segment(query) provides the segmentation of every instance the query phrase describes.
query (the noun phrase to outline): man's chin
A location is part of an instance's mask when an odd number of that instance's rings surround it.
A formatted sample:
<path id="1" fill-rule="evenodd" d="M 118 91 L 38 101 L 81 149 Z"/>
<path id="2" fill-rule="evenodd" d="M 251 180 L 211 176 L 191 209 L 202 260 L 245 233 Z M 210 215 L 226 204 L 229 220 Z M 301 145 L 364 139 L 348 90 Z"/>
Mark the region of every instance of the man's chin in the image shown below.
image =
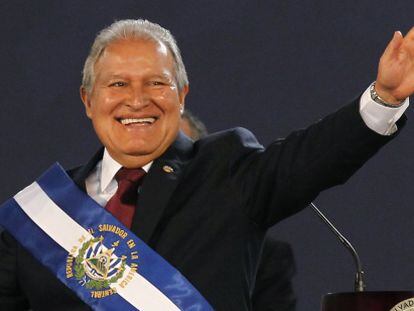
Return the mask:
<path id="1" fill-rule="evenodd" d="M 132 157 L 130 158 L 139 157 L 156 157 L 160 155 L 158 151 L 157 153 L 157 150 L 149 150 L 142 149 L 138 150 L 131 150 L 123 153 L 122 155 L 125 157 Z"/>
<path id="2" fill-rule="evenodd" d="M 154 160 L 163 154 L 166 148 L 163 148 L 159 147 L 151 149 L 147 148 L 140 148 L 125 150 L 122 154 L 123 157 L 130 158 L 147 158 L 153 160 Z"/>
<path id="3" fill-rule="evenodd" d="M 150 143 L 146 143 L 138 142 L 140 143 L 135 143 L 129 142 L 131 143 L 126 144 L 117 150 L 120 155 L 130 156 L 131 157 L 149 156 L 152 154 L 156 154 L 158 149 L 160 148 L 160 145 L 151 145 Z"/>
<path id="4" fill-rule="evenodd" d="M 128 153 L 124 153 L 111 155 L 113 159 L 124 167 L 129 168 L 135 168 L 142 167 L 158 158 L 160 156 L 156 153 L 147 152 L 142 150 L 141 150 L 139 151 L 133 151 L 135 152 L 129 151 Z"/>
<path id="5" fill-rule="evenodd" d="M 131 140 L 121 146 L 119 143 L 118 146 L 120 148 L 107 148 L 109 152 L 114 159 L 121 164 L 130 163 L 139 163 L 146 162 L 146 164 L 158 158 L 163 154 L 170 144 L 166 142 L 155 144 L 154 145 L 154 141 L 146 141 L 147 142 L 139 141 L 132 142 Z"/>

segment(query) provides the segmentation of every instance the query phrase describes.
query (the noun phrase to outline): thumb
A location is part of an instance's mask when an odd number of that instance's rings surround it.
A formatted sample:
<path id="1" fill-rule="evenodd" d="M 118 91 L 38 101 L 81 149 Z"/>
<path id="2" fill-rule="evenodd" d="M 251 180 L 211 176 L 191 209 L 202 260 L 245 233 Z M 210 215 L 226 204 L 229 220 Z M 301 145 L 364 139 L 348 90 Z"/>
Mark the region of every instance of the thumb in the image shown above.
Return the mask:
<path id="1" fill-rule="evenodd" d="M 399 51 L 399 49 L 403 41 L 403 37 L 401 32 L 399 31 L 395 31 L 393 37 L 387 46 L 383 54 L 383 56 L 388 58 L 388 57 L 392 58 L 397 56 Z"/>

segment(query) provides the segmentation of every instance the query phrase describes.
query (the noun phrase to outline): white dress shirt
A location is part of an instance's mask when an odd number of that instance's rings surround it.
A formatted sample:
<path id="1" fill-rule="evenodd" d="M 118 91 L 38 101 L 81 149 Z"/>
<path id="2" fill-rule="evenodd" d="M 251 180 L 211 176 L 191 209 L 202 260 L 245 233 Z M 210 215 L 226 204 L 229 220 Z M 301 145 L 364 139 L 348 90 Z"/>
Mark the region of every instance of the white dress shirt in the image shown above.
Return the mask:
<path id="1" fill-rule="evenodd" d="M 374 131 L 382 135 L 390 135 L 397 131 L 397 126 L 395 124 L 409 106 L 409 98 L 405 99 L 405 101 L 398 107 L 393 108 L 384 106 L 373 101 L 370 94 L 369 88 L 361 95 L 360 104 L 360 113 L 362 118 L 367 126 Z"/>
<path id="2" fill-rule="evenodd" d="M 95 168 L 91 173 L 85 180 L 86 189 L 89 196 L 93 198 L 96 202 L 102 206 L 105 206 L 109 200 L 115 193 L 118 187 L 117 181 L 115 179 L 115 175 L 122 166 L 122 165 L 115 161 L 109 154 L 106 148 L 105 148 L 103 157 L 101 161 L 97 164 Z M 146 173 L 148 172 L 153 162 L 151 162 L 142 167 Z"/>
<path id="3" fill-rule="evenodd" d="M 369 88 L 361 95 L 360 104 L 360 113 L 362 118 L 368 127 L 379 134 L 384 135 L 390 135 L 397 131 L 396 123 L 402 115 L 409 105 L 409 101 L 408 97 L 399 107 L 392 108 L 381 105 L 375 102 L 371 98 Z M 95 168 L 85 181 L 87 193 L 97 202 L 102 206 L 105 206 L 108 201 L 115 193 L 118 186 L 114 176 L 122 166 L 111 157 L 105 148 L 103 159 L 99 162 Z M 147 172 L 148 172 L 153 162 L 150 162 L 142 168 Z"/>

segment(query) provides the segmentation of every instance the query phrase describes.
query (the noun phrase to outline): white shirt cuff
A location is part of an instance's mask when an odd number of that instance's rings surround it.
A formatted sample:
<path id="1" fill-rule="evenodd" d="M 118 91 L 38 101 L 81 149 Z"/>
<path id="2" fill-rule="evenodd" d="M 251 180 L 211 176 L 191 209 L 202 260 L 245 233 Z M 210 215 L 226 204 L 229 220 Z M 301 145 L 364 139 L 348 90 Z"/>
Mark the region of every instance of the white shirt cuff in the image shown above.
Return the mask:
<path id="1" fill-rule="evenodd" d="M 397 128 L 396 123 L 403 114 L 409 105 L 409 98 L 405 99 L 401 106 L 393 108 L 384 106 L 373 101 L 370 94 L 369 88 L 361 95 L 360 104 L 360 114 L 366 125 L 371 129 L 379 134 L 384 135 L 390 135 L 396 132 Z"/>

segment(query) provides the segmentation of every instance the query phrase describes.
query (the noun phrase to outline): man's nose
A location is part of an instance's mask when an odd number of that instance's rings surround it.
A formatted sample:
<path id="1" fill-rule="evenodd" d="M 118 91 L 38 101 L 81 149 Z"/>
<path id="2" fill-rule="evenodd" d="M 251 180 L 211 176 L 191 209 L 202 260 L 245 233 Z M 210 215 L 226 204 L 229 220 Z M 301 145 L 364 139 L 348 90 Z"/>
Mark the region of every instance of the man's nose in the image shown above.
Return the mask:
<path id="1" fill-rule="evenodd" d="M 127 102 L 127 106 L 131 107 L 133 109 L 140 109 L 148 105 L 149 101 L 148 96 L 145 91 L 141 86 L 132 86 L 130 89 L 129 96 Z"/>

